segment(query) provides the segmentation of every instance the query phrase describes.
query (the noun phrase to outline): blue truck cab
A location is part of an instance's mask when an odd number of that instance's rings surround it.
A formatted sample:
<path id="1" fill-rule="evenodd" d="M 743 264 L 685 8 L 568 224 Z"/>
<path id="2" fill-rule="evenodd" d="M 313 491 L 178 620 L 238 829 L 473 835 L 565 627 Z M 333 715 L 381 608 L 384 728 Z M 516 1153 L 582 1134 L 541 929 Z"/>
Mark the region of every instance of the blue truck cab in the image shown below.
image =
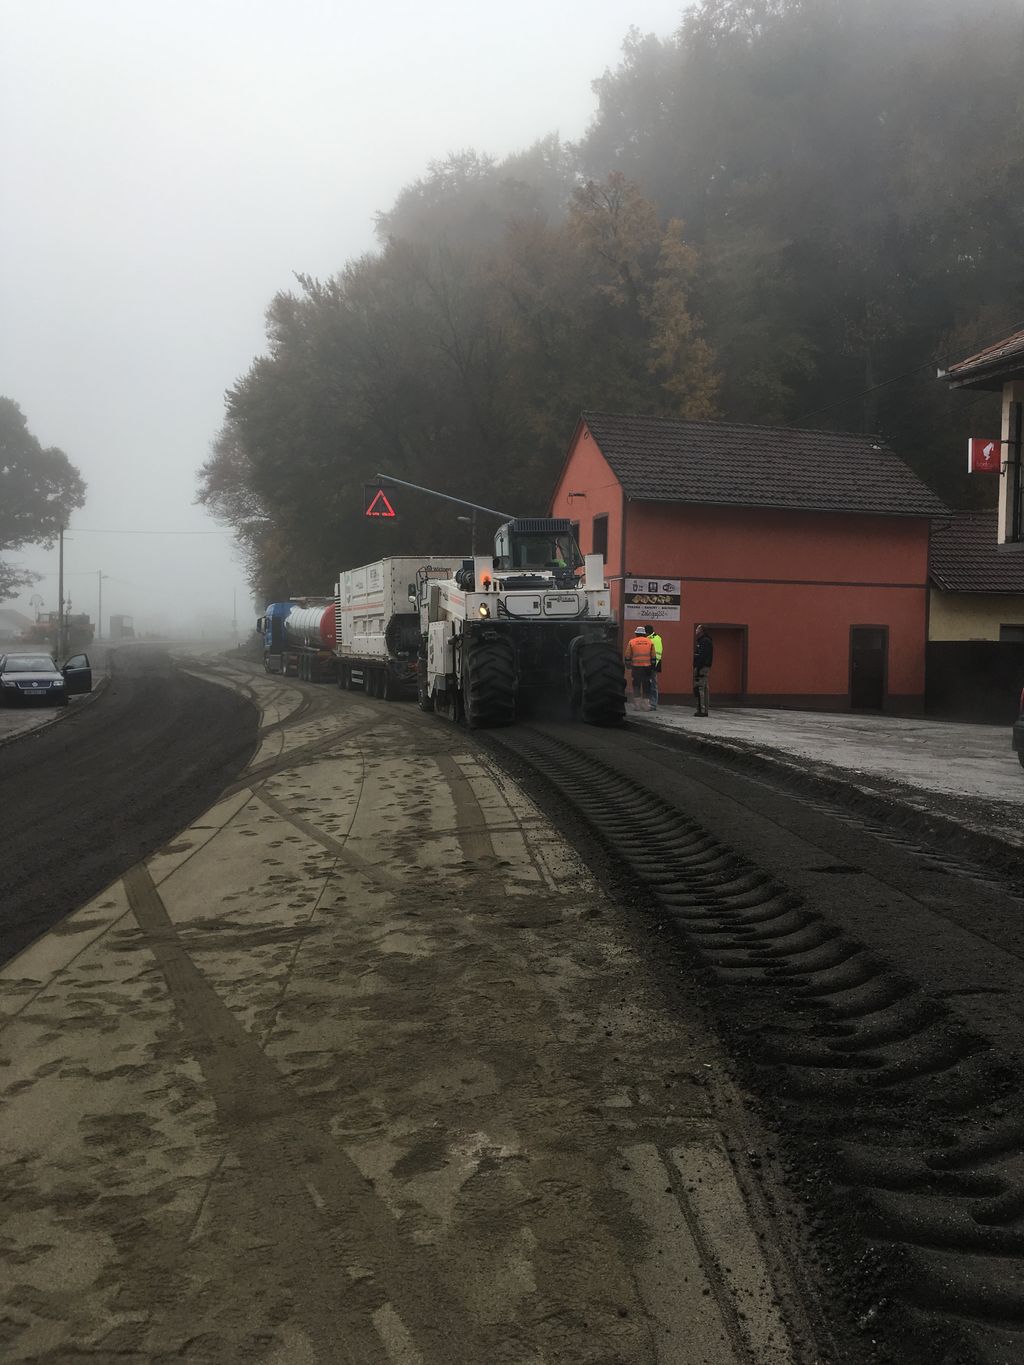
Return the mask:
<path id="1" fill-rule="evenodd" d="M 272 603 L 268 605 L 264 614 L 257 621 L 257 628 L 263 636 L 265 671 L 269 673 L 279 673 L 283 671 L 282 662 L 286 645 L 285 632 L 285 621 L 297 604 L 289 601 Z"/>

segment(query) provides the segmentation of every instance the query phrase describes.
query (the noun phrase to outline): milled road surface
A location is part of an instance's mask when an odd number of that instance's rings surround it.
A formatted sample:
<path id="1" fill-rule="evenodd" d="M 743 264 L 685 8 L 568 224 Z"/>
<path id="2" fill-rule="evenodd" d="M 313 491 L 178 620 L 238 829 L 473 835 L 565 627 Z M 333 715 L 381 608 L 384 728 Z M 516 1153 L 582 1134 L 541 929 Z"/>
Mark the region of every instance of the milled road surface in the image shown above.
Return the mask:
<path id="1" fill-rule="evenodd" d="M 1024 898 L 1019 865 L 1008 874 L 966 861 L 939 842 L 919 843 L 885 821 L 786 787 L 780 774 L 753 775 L 695 751 L 666 746 L 653 726 L 616 732 L 544 724 L 519 726 L 488 736 L 487 746 L 536 777 L 530 792 L 569 829 L 595 866 L 602 855 L 621 868 L 641 910 L 683 945 L 685 972 L 704 971 L 723 1031 L 812 1210 L 821 1268 L 853 1319 L 844 1359 L 1018 1365 L 1024 1353 L 1024 1119 L 1019 1076 L 1024 1046 Z"/>
<path id="2" fill-rule="evenodd" d="M 0 962 L 7 960 L 139 859 L 169 839 L 218 796 L 227 777 L 240 770 L 255 746 L 257 714 L 241 695 L 196 679 L 173 666 L 164 649 L 139 644 L 110 653 L 110 678 L 102 695 L 85 703 L 77 698 L 56 723 L 44 725 L 0 748 L 0 803 L 3 857 L 0 873 Z"/>
<path id="3" fill-rule="evenodd" d="M 406 707 L 264 677 L 224 663 L 196 661 L 196 669 L 219 679 L 226 705 L 251 694 L 261 707 L 260 749 L 218 802 L 0 971 L 3 1060 L 3 1359 L 8 1362 L 201 1362 L 212 1365 L 785 1365 L 835 1359 L 800 1272 L 795 1229 L 767 1169 L 766 1143 L 746 1116 L 687 980 L 667 981 L 638 918 L 622 911 L 527 796 L 465 733 Z"/>

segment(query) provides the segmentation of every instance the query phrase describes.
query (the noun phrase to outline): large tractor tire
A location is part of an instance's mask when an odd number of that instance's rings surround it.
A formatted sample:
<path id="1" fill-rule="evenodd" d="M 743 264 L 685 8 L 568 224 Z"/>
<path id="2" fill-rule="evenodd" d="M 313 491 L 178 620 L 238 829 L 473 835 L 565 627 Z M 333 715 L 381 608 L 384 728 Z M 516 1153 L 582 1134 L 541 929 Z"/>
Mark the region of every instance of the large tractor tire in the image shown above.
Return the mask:
<path id="1" fill-rule="evenodd" d="M 585 722 L 593 725 L 610 726 L 623 724 L 626 704 L 624 668 L 615 643 L 606 641 L 585 642 L 579 646 L 575 656 L 578 672 L 578 681 L 574 680 L 573 690 L 579 698 L 579 713 Z"/>
<path id="2" fill-rule="evenodd" d="M 515 647 L 511 639 L 500 637 L 472 640 L 463 649 L 463 703 L 466 722 L 470 728 L 507 725 L 515 721 L 517 684 Z"/>

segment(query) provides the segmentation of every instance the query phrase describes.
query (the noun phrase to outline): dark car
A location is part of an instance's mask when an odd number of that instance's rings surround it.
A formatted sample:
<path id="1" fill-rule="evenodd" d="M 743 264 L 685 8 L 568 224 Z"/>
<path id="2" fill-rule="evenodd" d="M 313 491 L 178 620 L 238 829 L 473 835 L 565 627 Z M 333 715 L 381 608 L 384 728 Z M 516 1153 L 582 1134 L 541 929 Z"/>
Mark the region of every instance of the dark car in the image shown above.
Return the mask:
<path id="1" fill-rule="evenodd" d="M 14 704 L 68 706 L 69 696 L 92 691 L 92 673 L 87 655 L 81 654 L 71 657 L 60 670 L 50 655 L 36 652 L 0 655 L 0 703 L 7 705 Z"/>
<path id="2" fill-rule="evenodd" d="M 1024 766 L 1024 690 L 1022 690 L 1019 701 L 1019 715 L 1013 726 L 1012 737 L 1012 746 L 1022 766 Z"/>

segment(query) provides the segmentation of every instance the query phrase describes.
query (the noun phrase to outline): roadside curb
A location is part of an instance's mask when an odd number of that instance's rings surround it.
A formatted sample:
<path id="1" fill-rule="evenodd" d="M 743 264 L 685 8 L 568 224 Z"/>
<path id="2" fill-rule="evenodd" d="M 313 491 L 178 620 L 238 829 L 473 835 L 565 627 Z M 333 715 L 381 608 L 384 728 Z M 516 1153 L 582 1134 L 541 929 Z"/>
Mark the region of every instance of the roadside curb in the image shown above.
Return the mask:
<path id="1" fill-rule="evenodd" d="M 917 802 L 929 801 L 939 807 L 954 805 L 954 798 L 914 788 L 914 798 L 906 786 L 884 778 L 832 768 L 818 760 L 799 759 L 778 750 L 756 748 L 749 742 L 695 734 L 643 720 L 635 729 L 665 746 L 710 759 L 739 774 L 757 772 L 769 776 L 797 795 L 818 797 L 869 823 L 880 825 L 889 832 L 919 839 L 938 847 L 943 854 L 964 857 L 1019 878 L 1024 860 L 1024 845 L 1014 843 L 997 832 L 963 822 L 963 816 L 941 809 L 924 810 Z"/>
<path id="2" fill-rule="evenodd" d="M 9 735 L 0 738 L 0 750 L 47 731 L 52 725 L 71 718 L 73 714 L 80 714 L 82 709 L 96 700 L 100 694 L 110 685 L 110 674 L 104 674 L 95 685 L 91 692 L 73 702 L 69 706 L 58 708 L 56 713 L 48 723 Z"/>

